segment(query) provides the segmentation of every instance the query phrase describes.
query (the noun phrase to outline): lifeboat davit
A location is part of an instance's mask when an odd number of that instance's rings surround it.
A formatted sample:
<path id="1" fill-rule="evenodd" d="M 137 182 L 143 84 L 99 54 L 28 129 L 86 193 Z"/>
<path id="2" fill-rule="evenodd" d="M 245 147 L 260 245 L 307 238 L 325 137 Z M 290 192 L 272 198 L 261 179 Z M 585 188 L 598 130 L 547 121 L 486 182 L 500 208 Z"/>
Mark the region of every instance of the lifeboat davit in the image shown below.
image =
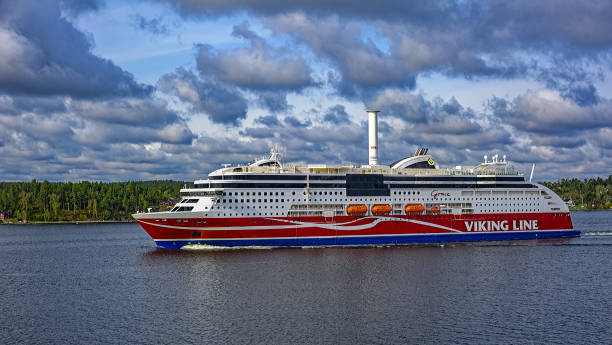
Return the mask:
<path id="1" fill-rule="evenodd" d="M 435 206 L 429 209 L 427 209 L 427 213 L 439 213 L 440 211 L 440 206 L 438 205 Z"/>
<path id="2" fill-rule="evenodd" d="M 362 204 L 358 205 L 349 205 L 347 208 L 347 212 L 349 215 L 356 214 L 363 214 L 367 212 L 367 208 L 366 205 Z"/>
<path id="3" fill-rule="evenodd" d="M 423 212 L 424 210 L 424 206 L 421 204 L 407 204 L 405 208 L 405 212 L 408 213 L 419 212 Z"/>
<path id="4" fill-rule="evenodd" d="M 372 207 L 372 213 L 375 214 L 387 214 L 391 212 L 392 210 L 391 206 L 388 204 L 378 204 L 373 206 Z"/>

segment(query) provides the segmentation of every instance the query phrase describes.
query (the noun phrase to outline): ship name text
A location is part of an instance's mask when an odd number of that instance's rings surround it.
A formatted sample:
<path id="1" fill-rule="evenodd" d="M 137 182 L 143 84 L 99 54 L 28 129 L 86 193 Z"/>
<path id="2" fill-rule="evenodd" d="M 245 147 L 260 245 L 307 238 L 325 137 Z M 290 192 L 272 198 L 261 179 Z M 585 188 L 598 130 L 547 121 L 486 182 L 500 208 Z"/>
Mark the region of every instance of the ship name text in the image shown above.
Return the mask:
<path id="1" fill-rule="evenodd" d="M 449 197 L 452 195 L 449 193 L 438 192 L 437 190 L 433 190 L 431 193 L 431 195 L 433 198 L 437 198 L 438 196 L 442 196 Z"/>
<path id="2" fill-rule="evenodd" d="M 503 220 L 501 221 L 465 221 L 464 223 L 466 228 L 468 232 L 478 232 L 501 231 L 510 231 L 535 230 L 539 230 L 538 224 L 538 220 L 512 220 L 511 222 L 507 220 Z"/>

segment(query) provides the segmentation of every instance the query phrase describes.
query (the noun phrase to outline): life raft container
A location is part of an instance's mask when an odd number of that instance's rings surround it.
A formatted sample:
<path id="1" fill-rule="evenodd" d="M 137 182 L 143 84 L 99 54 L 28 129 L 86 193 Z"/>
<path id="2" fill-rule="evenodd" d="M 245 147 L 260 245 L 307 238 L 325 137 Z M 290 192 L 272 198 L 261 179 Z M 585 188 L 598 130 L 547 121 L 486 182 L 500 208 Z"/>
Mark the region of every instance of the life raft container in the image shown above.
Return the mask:
<path id="1" fill-rule="evenodd" d="M 419 212 L 423 212 L 424 210 L 424 206 L 421 204 L 407 204 L 405 207 L 405 212 L 408 213 Z"/>
<path id="2" fill-rule="evenodd" d="M 367 208 L 366 205 L 362 204 L 358 205 L 349 205 L 347 208 L 347 212 L 349 215 L 356 214 L 363 214 L 367 212 Z"/>
<path id="3" fill-rule="evenodd" d="M 391 212 L 392 210 L 391 206 L 388 204 L 376 204 L 378 205 L 373 205 L 371 210 L 373 214 L 386 214 Z"/>
<path id="4" fill-rule="evenodd" d="M 438 205 L 435 206 L 429 209 L 427 209 L 427 213 L 439 213 L 440 211 L 440 206 Z"/>

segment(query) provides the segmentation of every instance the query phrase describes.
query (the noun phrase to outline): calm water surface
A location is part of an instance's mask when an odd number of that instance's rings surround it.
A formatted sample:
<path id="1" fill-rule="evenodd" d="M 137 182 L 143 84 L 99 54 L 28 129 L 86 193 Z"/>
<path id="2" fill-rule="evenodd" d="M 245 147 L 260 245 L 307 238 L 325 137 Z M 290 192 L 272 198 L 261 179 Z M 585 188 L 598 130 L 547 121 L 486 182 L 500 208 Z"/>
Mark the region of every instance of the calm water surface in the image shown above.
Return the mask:
<path id="1" fill-rule="evenodd" d="M 556 240 L 502 242 L 421 247 L 284 249 L 245 249 L 169 251 L 154 248 L 153 241 L 135 224 L 0 226 L 0 344 L 134 344 L 167 343 L 248 344 L 325 344 L 486 343 L 569 344 L 612 343 L 612 212 L 573 212 L 574 226 L 584 232 L 580 238 Z"/>

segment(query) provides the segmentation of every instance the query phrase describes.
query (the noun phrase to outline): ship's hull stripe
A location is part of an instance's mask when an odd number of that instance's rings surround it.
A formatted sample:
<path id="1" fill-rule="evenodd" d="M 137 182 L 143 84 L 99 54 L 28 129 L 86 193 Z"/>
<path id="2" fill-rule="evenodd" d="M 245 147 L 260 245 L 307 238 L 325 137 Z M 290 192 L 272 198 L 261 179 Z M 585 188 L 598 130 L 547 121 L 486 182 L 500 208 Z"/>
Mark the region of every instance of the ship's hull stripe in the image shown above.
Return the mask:
<path id="1" fill-rule="evenodd" d="M 451 235 L 447 233 L 420 233 L 418 234 L 387 234 L 365 235 L 349 235 L 327 236 L 303 236 L 297 237 L 293 236 L 275 237 L 259 237 L 242 239 L 233 237 L 223 238 L 206 238 L 205 241 L 243 240 L 266 240 L 289 239 L 298 239 L 321 238 L 349 238 L 354 237 L 356 238 L 361 237 L 365 238 L 370 237 L 394 237 L 417 236 L 438 236 Z M 509 231 L 503 232 L 495 231 L 474 233 L 472 232 L 458 232 L 453 234 L 462 235 L 489 234 L 514 233 L 512 234 L 526 233 L 549 232 L 561 232 L 574 231 L 579 232 L 578 230 L 570 229 L 557 229 L 553 230 L 525 231 Z M 155 239 L 155 241 L 198 241 L 198 239 L 188 238 L 180 238 L 176 239 Z"/>
<path id="2" fill-rule="evenodd" d="M 332 230 L 341 230 L 345 231 L 364 230 L 372 228 L 381 222 L 388 221 L 414 223 L 433 227 L 454 232 L 461 232 L 460 230 L 433 223 L 413 219 L 409 219 L 389 217 L 365 217 L 358 220 L 353 220 L 348 222 L 332 224 L 328 223 L 318 223 L 294 221 L 285 219 L 265 218 L 264 219 L 292 224 L 290 225 L 245 226 L 237 227 L 190 227 L 178 226 L 147 222 L 139 219 L 139 222 L 153 226 L 172 229 L 187 230 L 204 231 L 217 230 L 221 231 L 232 230 L 244 230 L 246 231 L 276 229 L 316 228 Z M 345 225 L 364 220 L 374 220 L 367 224 L 357 225 Z"/>
<path id="3" fill-rule="evenodd" d="M 429 243 L 461 242 L 484 241 L 514 240 L 523 239 L 538 239 L 568 237 L 578 236 L 581 232 L 577 230 L 546 230 L 544 231 L 522 231 L 500 232 L 465 233 L 436 234 L 368 235 L 340 236 L 302 237 L 258 238 L 241 239 L 231 238 L 203 239 L 160 239 L 154 240 L 159 247 L 171 249 L 178 249 L 186 246 L 195 245 L 228 246 L 265 246 L 282 247 L 305 246 L 332 246 L 355 245 L 389 245 L 396 244 Z"/>

